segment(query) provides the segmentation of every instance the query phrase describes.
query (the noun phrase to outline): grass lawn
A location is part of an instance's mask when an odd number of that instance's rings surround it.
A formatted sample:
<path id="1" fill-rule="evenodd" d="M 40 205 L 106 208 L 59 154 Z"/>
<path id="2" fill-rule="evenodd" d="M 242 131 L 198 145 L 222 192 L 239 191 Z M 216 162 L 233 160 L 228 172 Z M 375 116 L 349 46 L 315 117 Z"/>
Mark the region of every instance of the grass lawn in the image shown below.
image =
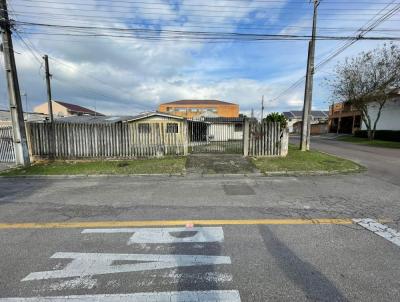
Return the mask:
<path id="1" fill-rule="evenodd" d="M 287 158 L 263 158 L 261 157 L 252 159 L 256 167 L 263 173 L 274 172 L 303 172 L 322 171 L 326 172 L 339 171 L 347 171 L 350 169 L 359 169 L 362 167 L 351 161 L 323 153 L 314 150 L 305 152 L 300 151 L 297 146 L 289 145 L 289 152 Z"/>
<path id="2" fill-rule="evenodd" d="M 183 173 L 185 168 L 186 158 L 184 157 L 165 157 L 167 158 L 155 159 L 121 160 L 71 161 L 60 161 L 37 163 L 27 168 L 15 169 L 0 173 L 0 175 L 5 176 L 46 175 L 88 175 L 111 174 L 120 174 L 124 175 L 129 174 L 174 174 Z"/>
<path id="3" fill-rule="evenodd" d="M 370 141 L 366 138 L 362 138 L 351 136 L 342 136 L 337 138 L 338 140 L 348 142 L 365 145 L 387 148 L 400 148 L 400 142 L 377 140 Z"/>

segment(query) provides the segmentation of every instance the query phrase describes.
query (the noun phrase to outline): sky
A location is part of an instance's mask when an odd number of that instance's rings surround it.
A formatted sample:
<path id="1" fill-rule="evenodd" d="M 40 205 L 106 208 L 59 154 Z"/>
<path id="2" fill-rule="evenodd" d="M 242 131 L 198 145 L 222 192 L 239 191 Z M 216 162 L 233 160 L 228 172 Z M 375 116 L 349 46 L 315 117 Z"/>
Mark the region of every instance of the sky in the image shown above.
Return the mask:
<path id="1" fill-rule="evenodd" d="M 260 115 L 261 98 L 264 94 L 266 112 L 278 112 L 302 109 L 304 90 L 304 80 L 294 87 L 290 86 L 305 75 L 308 43 L 306 39 L 299 40 L 225 41 L 198 39 L 182 37 L 175 32 L 247 33 L 265 35 L 311 35 L 313 4 L 305 0 L 95 0 L 84 1 L 72 0 L 8 0 L 10 16 L 15 22 L 13 39 L 23 104 L 31 112 L 36 105 L 47 101 L 42 55 L 49 54 L 53 99 L 81 105 L 109 115 L 131 115 L 146 111 L 156 110 L 159 103 L 185 99 L 216 99 L 239 104 L 242 113 L 249 115 L 253 108 L 256 117 Z M 392 0 L 356 0 L 351 2 L 340 0 L 322 0 L 319 6 L 318 25 L 318 35 L 348 37 L 354 36 L 358 29 L 395 6 Z M 385 41 L 369 41 L 357 42 L 316 71 L 314 84 L 313 109 L 326 110 L 334 99 L 325 80 L 333 76 L 334 66 L 349 56 L 375 48 Z M 398 12 L 366 36 L 398 36 L 400 16 Z M 316 44 L 316 63 L 320 62 L 345 42 L 338 40 L 318 40 Z M 8 107 L 8 101 L 4 72 L 0 79 L 0 110 Z M 0 58 L 1 66 L 4 70 L 4 59 Z M 81 28 L 67 28 L 77 25 Z M 147 34 L 150 30 L 152 39 Z"/>

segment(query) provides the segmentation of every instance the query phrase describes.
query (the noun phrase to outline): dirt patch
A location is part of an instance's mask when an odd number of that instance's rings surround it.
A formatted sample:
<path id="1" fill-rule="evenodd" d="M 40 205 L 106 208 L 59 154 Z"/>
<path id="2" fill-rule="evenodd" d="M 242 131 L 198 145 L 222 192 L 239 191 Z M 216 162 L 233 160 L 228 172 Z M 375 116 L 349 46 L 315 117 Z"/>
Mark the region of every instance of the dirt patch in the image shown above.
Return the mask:
<path id="1" fill-rule="evenodd" d="M 189 156 L 186 165 L 186 169 L 187 173 L 204 174 L 242 174 L 257 173 L 258 171 L 255 167 L 251 161 L 241 155 L 221 154 L 193 154 Z"/>

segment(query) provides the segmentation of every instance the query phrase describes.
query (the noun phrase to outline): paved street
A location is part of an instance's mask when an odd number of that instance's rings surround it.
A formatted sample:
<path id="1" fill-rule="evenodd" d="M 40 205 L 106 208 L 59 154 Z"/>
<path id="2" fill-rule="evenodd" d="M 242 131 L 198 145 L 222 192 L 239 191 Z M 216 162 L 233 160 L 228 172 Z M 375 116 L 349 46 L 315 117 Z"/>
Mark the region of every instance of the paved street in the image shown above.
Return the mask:
<path id="1" fill-rule="evenodd" d="M 0 179 L 0 272 L 0 297 L 53 297 L 53 301 L 65 301 L 65 297 L 79 301 L 346 301 L 395 301 L 400 299 L 400 247 L 396 244 L 397 236 L 392 243 L 357 224 L 351 224 L 351 218 L 364 218 L 383 219 L 387 225 L 399 231 L 400 186 L 367 174 L 322 177 L 245 178 L 241 177 L 221 178 L 179 177 L 163 178 L 153 177 L 131 178 L 33 179 Z M 0 301 L 39 301 L 23 299 L 0 299 Z M 298 226 L 297 218 L 309 219 Z M 322 218 L 345 219 L 324 221 L 314 220 Z M 194 228 L 191 222 L 200 218 L 204 223 L 195 222 Z M 43 224 L 28 224 L 36 221 Z"/>
<path id="2" fill-rule="evenodd" d="M 368 168 L 367 175 L 383 180 L 393 184 L 400 185 L 400 149 L 394 149 L 373 147 L 338 141 L 324 137 L 313 136 L 311 140 L 311 148 L 337 155 L 341 157 L 347 158 L 359 163 Z M 290 142 L 298 144 L 299 142 L 299 137 L 292 137 Z"/>

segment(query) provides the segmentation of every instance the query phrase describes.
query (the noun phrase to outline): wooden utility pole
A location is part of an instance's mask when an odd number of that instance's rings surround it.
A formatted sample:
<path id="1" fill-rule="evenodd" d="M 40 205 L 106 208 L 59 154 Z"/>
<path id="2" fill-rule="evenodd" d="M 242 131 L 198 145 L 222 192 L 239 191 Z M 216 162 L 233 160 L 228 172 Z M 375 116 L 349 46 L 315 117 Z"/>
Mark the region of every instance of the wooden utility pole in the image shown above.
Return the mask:
<path id="1" fill-rule="evenodd" d="M 50 122 L 49 141 L 50 150 L 49 151 L 49 156 L 52 160 L 54 158 L 55 150 L 55 136 L 54 129 L 55 131 L 54 122 L 54 118 L 52 104 L 51 82 L 50 79 L 51 79 L 51 75 L 49 69 L 48 55 L 44 55 L 43 58 L 45 62 L 45 73 L 47 90 L 48 102 L 48 110 Z"/>
<path id="2" fill-rule="evenodd" d="M 262 96 L 261 109 L 261 123 L 263 121 L 264 115 L 264 95 Z"/>
<path id="3" fill-rule="evenodd" d="M 15 61 L 11 32 L 11 28 L 7 8 L 6 0 L 0 0 L 0 23 L 2 40 L 3 44 L 2 46 L 4 58 L 6 75 L 7 82 L 11 116 L 13 132 L 13 140 L 15 153 L 16 163 L 18 165 L 26 166 L 30 164 L 30 161 L 25 128 L 24 119 L 21 101 L 21 97 L 19 87 L 17 71 Z"/>
<path id="4" fill-rule="evenodd" d="M 302 151 L 306 151 L 310 149 L 310 136 L 311 114 L 312 103 L 313 81 L 314 69 L 315 47 L 315 43 L 317 23 L 317 13 L 320 0 L 314 0 L 313 24 L 312 29 L 312 37 L 309 43 L 308 51 L 307 70 L 306 77 L 305 90 L 303 110 L 303 118 L 301 135 L 300 148 Z"/>

